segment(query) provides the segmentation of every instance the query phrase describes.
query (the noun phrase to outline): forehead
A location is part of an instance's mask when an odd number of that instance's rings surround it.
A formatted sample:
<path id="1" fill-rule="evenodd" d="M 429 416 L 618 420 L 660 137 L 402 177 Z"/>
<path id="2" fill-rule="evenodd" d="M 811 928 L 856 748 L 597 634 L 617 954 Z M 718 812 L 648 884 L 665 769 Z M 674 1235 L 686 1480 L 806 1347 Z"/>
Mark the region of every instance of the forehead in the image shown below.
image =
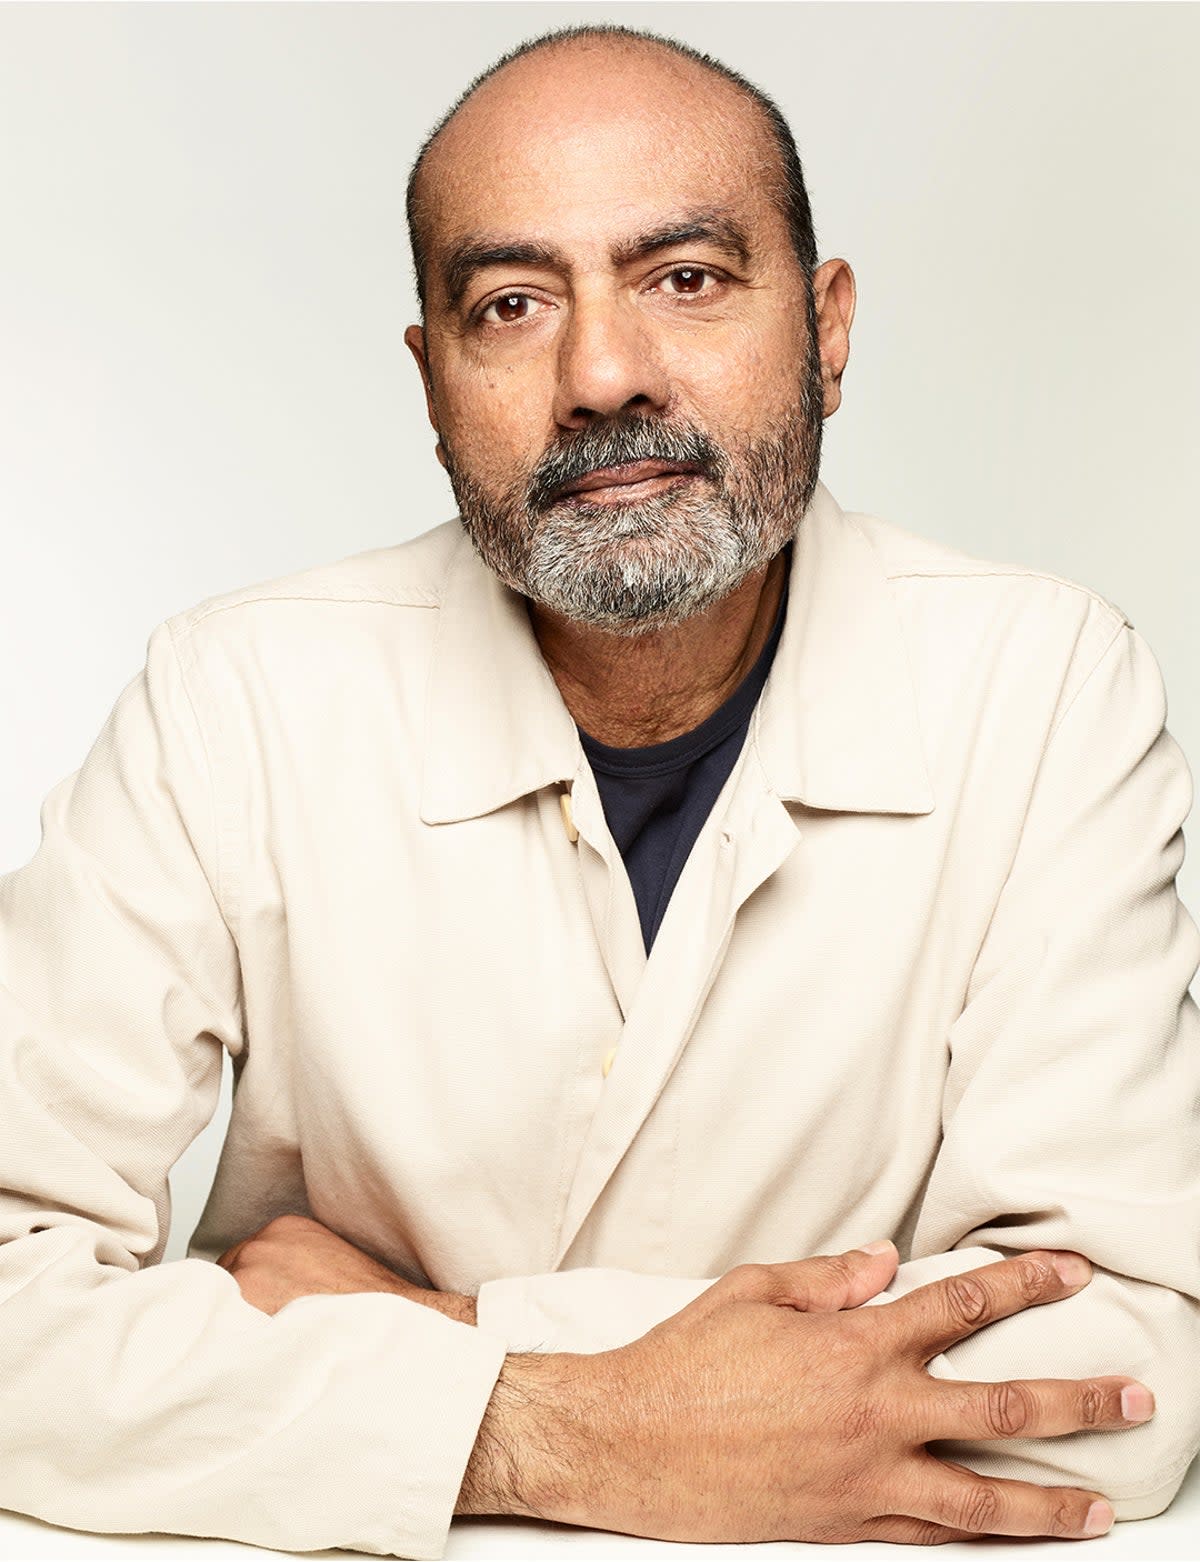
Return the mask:
<path id="1" fill-rule="evenodd" d="M 568 248 L 603 244 L 630 231 L 652 228 L 659 212 L 717 206 L 739 213 L 747 230 L 781 222 L 769 194 L 777 156 L 760 111 L 731 83 L 660 48 L 579 45 L 548 48 L 512 62 L 483 84 L 455 115 L 428 151 L 420 188 L 427 254 L 434 260 L 441 249 L 484 232 L 551 238 Z"/>

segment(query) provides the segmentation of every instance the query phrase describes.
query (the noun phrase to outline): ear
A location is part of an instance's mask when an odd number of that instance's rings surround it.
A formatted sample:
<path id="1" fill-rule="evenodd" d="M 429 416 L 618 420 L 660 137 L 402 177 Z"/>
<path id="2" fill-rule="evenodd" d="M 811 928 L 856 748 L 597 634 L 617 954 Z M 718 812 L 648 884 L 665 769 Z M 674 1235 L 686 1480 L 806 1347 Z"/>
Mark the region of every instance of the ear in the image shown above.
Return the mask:
<path id="1" fill-rule="evenodd" d="M 827 417 L 837 410 L 841 401 L 841 380 L 849 355 L 849 333 L 856 306 L 856 286 L 852 269 L 844 259 L 833 258 L 820 265 L 813 274 L 814 304 L 816 314 L 824 399 L 823 415 Z"/>
<path id="2" fill-rule="evenodd" d="M 425 393 L 428 419 L 435 432 L 440 434 L 435 411 L 425 338 L 423 327 L 411 324 L 404 333 L 404 340 L 417 364 Z M 445 453 L 440 438 L 434 451 L 441 465 L 445 466 Z"/>

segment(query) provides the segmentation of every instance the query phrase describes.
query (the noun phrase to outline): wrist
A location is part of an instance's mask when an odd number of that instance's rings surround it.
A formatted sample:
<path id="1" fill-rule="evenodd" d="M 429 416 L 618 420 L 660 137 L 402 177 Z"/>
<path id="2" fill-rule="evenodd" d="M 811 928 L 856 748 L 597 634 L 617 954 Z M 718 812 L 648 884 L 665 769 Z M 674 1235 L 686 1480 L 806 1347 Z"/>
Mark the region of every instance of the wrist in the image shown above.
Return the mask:
<path id="1" fill-rule="evenodd" d="M 478 1432 L 456 1504 L 455 1515 L 507 1515 L 586 1524 L 587 1502 L 580 1471 L 591 1468 L 583 1457 L 588 1449 L 595 1397 L 585 1386 L 595 1374 L 596 1355 L 530 1352 L 507 1355 Z"/>
<path id="2" fill-rule="evenodd" d="M 477 1325 L 477 1302 L 474 1296 L 455 1293 L 444 1293 L 420 1286 L 396 1276 L 393 1287 L 397 1293 L 443 1314 L 457 1321 L 473 1326 Z"/>
<path id="3" fill-rule="evenodd" d="M 453 1293 L 425 1292 L 421 1300 L 455 1320 L 471 1326 L 477 1326 L 476 1298 L 470 1295 Z"/>

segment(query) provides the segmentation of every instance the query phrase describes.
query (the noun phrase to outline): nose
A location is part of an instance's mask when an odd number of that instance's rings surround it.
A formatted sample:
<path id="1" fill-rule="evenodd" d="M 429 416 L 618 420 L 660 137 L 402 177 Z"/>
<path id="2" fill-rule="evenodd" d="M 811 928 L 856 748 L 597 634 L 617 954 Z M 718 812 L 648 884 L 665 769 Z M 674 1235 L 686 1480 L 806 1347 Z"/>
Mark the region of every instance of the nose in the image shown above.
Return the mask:
<path id="1" fill-rule="evenodd" d="M 567 325 L 560 339 L 554 412 L 555 420 L 561 427 L 578 430 L 596 420 L 627 409 L 638 409 L 645 415 L 664 411 L 669 400 L 668 378 L 645 323 L 638 318 L 635 307 L 622 300 L 592 298 L 575 302 Z"/>

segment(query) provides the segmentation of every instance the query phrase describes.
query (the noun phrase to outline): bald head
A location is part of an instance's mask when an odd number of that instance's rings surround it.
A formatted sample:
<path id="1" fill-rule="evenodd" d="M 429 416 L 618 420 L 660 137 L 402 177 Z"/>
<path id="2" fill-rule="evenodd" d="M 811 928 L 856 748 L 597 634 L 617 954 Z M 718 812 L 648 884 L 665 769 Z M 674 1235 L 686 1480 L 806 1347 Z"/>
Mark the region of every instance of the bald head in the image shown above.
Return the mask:
<path id="1" fill-rule="evenodd" d="M 725 65 L 674 40 L 617 26 L 581 26 L 549 32 L 508 52 L 472 82 L 427 138 L 408 178 L 407 211 L 418 297 L 424 312 L 428 296 L 431 253 L 455 210 L 456 193 L 536 177 L 538 148 L 543 162 L 571 149 L 594 158 L 599 169 L 607 158 L 636 159 L 647 173 L 693 149 L 761 188 L 778 212 L 797 260 L 809 279 L 816 265 L 815 235 L 801 166 L 787 122 L 766 95 Z"/>

